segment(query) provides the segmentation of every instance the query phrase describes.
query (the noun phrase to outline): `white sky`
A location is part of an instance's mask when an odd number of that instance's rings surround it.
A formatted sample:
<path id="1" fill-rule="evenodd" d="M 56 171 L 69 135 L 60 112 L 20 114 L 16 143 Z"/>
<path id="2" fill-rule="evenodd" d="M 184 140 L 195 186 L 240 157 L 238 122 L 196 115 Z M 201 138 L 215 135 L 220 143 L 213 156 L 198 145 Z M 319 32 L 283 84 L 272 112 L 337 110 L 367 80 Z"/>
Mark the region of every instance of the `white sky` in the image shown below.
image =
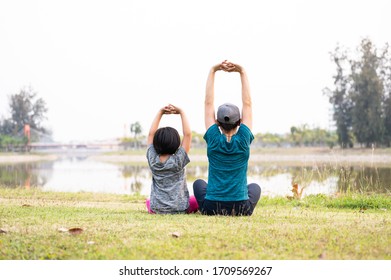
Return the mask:
<path id="1" fill-rule="evenodd" d="M 254 132 L 289 132 L 291 126 L 305 124 L 327 128 L 329 124 L 329 101 L 322 93 L 323 88 L 332 86 L 332 77 L 335 73 L 335 66 L 328 55 L 338 45 L 352 49 L 358 46 L 363 38 L 368 37 L 381 49 L 386 42 L 391 42 L 391 1 L 373 0 L 352 1 L 336 0 L 315 1 L 307 0 L 240 1 L 234 0 L 200 0 L 194 1 L 172 0 L 128 0 L 92 1 L 72 0 L 63 1 L 47 0 L 0 0 L 0 116 L 8 117 L 8 96 L 29 85 L 46 101 L 49 110 L 46 125 L 51 128 L 57 141 L 79 140 L 83 141 L 107 139 L 129 135 L 129 125 L 137 121 L 141 123 L 145 135 L 158 109 L 169 103 L 182 107 L 187 113 L 193 130 L 204 133 L 203 104 L 206 78 L 211 66 L 225 59 L 241 64 L 248 71 L 254 106 Z M 217 73 L 216 80 L 216 106 L 224 102 L 240 103 L 240 81 L 238 73 Z M 179 128 L 178 116 L 165 116 L 162 125 L 170 125 Z"/>

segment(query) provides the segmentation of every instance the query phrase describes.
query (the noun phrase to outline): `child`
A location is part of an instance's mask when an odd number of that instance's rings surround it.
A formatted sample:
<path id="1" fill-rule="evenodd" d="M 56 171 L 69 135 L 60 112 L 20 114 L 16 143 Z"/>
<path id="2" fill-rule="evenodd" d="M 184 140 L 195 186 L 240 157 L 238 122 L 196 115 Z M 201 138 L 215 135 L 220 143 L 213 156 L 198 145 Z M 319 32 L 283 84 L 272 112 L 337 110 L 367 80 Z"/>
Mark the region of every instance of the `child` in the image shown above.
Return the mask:
<path id="1" fill-rule="evenodd" d="M 148 136 L 147 145 L 148 143 L 147 154 L 148 163 L 152 173 L 152 181 L 150 198 L 145 202 L 149 213 L 167 214 L 192 213 L 198 211 L 198 205 L 194 196 L 190 197 L 186 182 L 185 166 L 190 162 L 188 155 L 190 149 L 192 134 L 187 118 L 183 110 L 170 104 L 160 109 L 152 123 Z M 180 137 L 176 129 L 169 127 L 158 128 L 161 119 L 164 114 L 180 114 L 182 122 L 183 138 L 182 143 L 180 143 Z"/>

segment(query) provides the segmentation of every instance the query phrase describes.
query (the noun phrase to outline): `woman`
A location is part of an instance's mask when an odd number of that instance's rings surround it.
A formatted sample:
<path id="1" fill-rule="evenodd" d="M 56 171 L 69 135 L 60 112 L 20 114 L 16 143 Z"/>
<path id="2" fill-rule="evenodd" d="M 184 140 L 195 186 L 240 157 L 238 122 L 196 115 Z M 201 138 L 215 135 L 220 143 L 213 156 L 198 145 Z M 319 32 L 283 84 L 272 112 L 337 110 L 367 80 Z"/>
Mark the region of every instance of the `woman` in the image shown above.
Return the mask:
<path id="1" fill-rule="evenodd" d="M 248 162 L 250 154 L 250 145 L 254 138 L 251 131 L 252 127 L 252 105 L 248 79 L 244 68 L 239 65 L 226 61 L 212 67 L 209 73 L 206 86 L 205 103 L 205 123 L 206 131 L 204 138 L 207 144 L 207 152 L 209 165 L 208 174 L 208 183 L 200 179 L 196 180 L 193 185 L 194 194 L 197 200 L 201 213 L 209 215 L 252 215 L 254 209 L 260 198 L 261 192 L 260 186 L 256 184 L 247 184 L 247 174 Z M 214 85 L 215 73 L 221 70 L 228 72 L 236 72 L 240 74 L 242 86 L 242 118 L 238 107 L 232 104 L 228 103 L 219 106 L 216 118 L 214 106 Z"/>

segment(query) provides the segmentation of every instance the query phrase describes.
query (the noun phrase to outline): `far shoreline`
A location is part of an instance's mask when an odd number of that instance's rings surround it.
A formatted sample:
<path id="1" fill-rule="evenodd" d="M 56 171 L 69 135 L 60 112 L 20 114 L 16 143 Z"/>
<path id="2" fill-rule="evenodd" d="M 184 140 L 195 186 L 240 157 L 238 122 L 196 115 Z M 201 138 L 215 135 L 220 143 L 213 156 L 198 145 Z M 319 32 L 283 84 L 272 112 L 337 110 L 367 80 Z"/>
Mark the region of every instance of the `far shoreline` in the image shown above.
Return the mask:
<path id="1" fill-rule="evenodd" d="M 296 148 L 268 148 L 252 149 L 251 151 L 249 163 L 278 163 L 282 164 L 297 163 L 305 164 L 318 163 L 351 163 L 363 165 L 387 165 L 391 164 L 391 149 L 363 149 L 359 148 L 349 149 L 331 149 L 323 147 L 321 148 L 295 147 Z M 75 156 L 83 156 L 94 160 L 115 163 L 143 163 L 147 161 L 143 150 L 131 151 L 114 151 L 108 152 L 92 151 L 79 151 L 75 150 L 67 153 L 54 151 L 48 152 L 18 153 L 0 153 L 0 164 L 8 164 L 28 162 L 47 161 L 53 161 L 62 157 Z M 191 162 L 198 163 L 207 162 L 206 149 L 199 148 L 191 151 L 189 155 Z"/>

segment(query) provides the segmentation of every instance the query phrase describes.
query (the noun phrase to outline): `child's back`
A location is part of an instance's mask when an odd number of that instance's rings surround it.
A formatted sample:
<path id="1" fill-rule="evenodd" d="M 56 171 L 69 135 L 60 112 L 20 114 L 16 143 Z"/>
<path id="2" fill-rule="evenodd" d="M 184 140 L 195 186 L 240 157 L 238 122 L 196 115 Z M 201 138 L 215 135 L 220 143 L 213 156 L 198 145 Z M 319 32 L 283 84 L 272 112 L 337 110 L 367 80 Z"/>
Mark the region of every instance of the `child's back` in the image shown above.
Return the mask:
<path id="1" fill-rule="evenodd" d="M 191 142 L 191 130 L 185 114 L 182 110 L 172 105 L 169 105 L 159 110 L 151 126 L 148 137 L 148 142 L 147 157 L 149 166 L 152 173 L 152 179 L 150 200 L 146 201 L 147 206 L 149 213 L 156 213 L 167 214 L 196 212 L 199 207 L 194 197 L 189 198 L 189 192 L 187 187 L 185 167 L 190 161 L 188 154 Z M 163 114 L 180 114 L 182 119 L 183 139 L 181 144 L 179 133 L 175 129 L 170 127 L 158 128 L 161 118 Z"/>
<path id="2" fill-rule="evenodd" d="M 152 178 L 150 204 L 152 210 L 157 213 L 185 213 L 189 206 L 189 194 L 186 181 L 186 176 L 185 167 L 190 161 L 186 151 L 180 146 L 176 153 L 171 155 L 163 162 L 161 160 L 153 145 L 149 145 L 147 152 L 148 163 L 152 173 Z"/>

